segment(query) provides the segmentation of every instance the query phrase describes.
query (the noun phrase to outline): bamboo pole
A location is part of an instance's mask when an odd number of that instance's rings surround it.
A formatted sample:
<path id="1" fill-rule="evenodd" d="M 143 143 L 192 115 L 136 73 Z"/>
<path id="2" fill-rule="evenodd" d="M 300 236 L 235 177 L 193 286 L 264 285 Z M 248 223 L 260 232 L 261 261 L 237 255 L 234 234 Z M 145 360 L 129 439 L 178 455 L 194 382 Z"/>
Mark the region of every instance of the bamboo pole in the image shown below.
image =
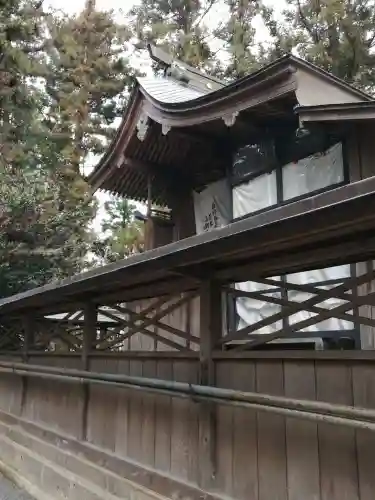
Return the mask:
<path id="1" fill-rule="evenodd" d="M 300 400 L 255 393 L 197 385 L 157 379 L 77 370 L 7 362 L 0 361 L 0 373 L 13 373 L 17 375 L 60 380 L 65 382 L 101 384 L 166 395 L 173 397 L 187 398 L 199 402 L 206 401 L 214 403 L 247 408 L 282 415 L 287 417 L 300 418 L 317 422 L 323 422 L 375 431 L 375 411 L 370 409 L 358 408 L 315 401 Z"/>

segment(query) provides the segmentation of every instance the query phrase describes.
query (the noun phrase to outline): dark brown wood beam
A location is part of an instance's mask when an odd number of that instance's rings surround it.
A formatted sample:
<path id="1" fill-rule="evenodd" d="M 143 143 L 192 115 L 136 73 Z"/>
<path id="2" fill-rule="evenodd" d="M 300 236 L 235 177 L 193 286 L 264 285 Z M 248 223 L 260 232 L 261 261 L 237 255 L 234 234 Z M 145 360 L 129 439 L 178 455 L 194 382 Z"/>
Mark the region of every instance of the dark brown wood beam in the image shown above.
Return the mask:
<path id="1" fill-rule="evenodd" d="M 200 357 L 199 361 L 200 367 L 200 373 L 199 384 L 206 386 L 215 386 L 216 382 L 214 362 L 212 356 L 215 347 L 221 339 L 223 330 L 222 327 L 223 322 L 222 307 L 222 289 L 220 283 L 212 280 L 202 283 L 200 290 L 200 335 L 201 339 L 200 346 Z M 200 486 L 205 489 L 209 489 L 212 485 L 216 474 L 216 416 L 214 407 L 212 403 L 202 402 L 200 406 L 199 431 L 200 482 Z"/>
<path id="2" fill-rule="evenodd" d="M 22 321 L 23 325 L 24 335 L 23 358 L 26 363 L 28 359 L 28 354 L 33 345 L 34 345 L 35 331 L 36 324 L 34 315 L 30 314 L 24 316 Z"/>
<path id="3" fill-rule="evenodd" d="M 82 357 L 82 369 L 85 370 L 89 369 L 88 363 L 89 355 L 93 349 L 95 344 L 96 337 L 97 319 L 97 306 L 93 303 L 89 302 L 84 305 L 84 319 L 83 334 Z"/>

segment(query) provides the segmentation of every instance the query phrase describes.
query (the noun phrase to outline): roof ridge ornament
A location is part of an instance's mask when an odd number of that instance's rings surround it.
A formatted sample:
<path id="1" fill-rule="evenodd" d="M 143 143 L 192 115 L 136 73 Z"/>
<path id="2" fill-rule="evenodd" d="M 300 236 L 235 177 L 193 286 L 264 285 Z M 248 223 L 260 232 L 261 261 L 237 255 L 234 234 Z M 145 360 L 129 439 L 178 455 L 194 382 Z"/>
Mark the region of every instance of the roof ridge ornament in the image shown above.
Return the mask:
<path id="1" fill-rule="evenodd" d="M 234 112 L 223 115 L 222 118 L 225 124 L 228 128 L 232 127 L 234 125 L 239 114 L 239 111 L 234 111 Z"/>
<path id="2" fill-rule="evenodd" d="M 169 125 L 165 123 L 163 123 L 162 126 L 162 135 L 166 136 L 168 134 L 172 127 Z"/>
<path id="3" fill-rule="evenodd" d="M 150 124 L 150 119 L 148 115 L 143 111 L 142 112 L 136 125 L 137 131 L 137 138 L 142 142 L 143 142 L 147 134 Z"/>
<path id="4" fill-rule="evenodd" d="M 226 83 L 206 73 L 200 69 L 198 69 L 181 60 L 174 58 L 173 55 L 166 51 L 160 46 L 155 45 L 148 43 L 147 47 L 151 60 L 155 62 L 159 70 L 162 70 L 166 77 L 171 77 L 186 85 L 190 85 L 210 91 L 219 89 L 226 86 Z"/>

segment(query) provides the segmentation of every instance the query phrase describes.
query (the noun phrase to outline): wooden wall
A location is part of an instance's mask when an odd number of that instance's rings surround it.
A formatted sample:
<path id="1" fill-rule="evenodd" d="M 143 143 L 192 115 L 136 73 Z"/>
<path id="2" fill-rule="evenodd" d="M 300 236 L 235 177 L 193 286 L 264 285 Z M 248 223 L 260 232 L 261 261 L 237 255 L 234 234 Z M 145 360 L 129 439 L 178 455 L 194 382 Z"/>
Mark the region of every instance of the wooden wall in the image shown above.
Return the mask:
<path id="1" fill-rule="evenodd" d="M 373 500 L 375 488 L 375 434 L 326 424 L 317 424 L 244 409 L 218 406 L 216 410 L 216 474 L 211 490 L 228 498 L 246 500 Z M 108 387 L 90 386 L 86 418 L 83 413 L 85 408 L 83 386 L 30 378 L 24 387 L 19 376 L 0 376 L 0 410 L 16 414 L 64 434 L 81 439 L 83 421 L 87 422 L 87 441 L 120 457 L 134 461 L 185 482 L 199 485 L 201 476 L 207 466 L 199 452 L 199 404 L 190 401 Z M 217 359 L 216 364 L 217 386 L 271 394 L 375 408 L 375 360 L 338 359 L 325 353 L 301 353 L 306 359 L 299 359 L 291 354 L 279 353 L 264 355 L 257 353 L 242 359 Z M 91 357 L 90 366 L 92 370 L 145 376 L 193 383 L 198 381 L 198 359 L 186 357 L 135 358 Z M 75 357 L 54 358 L 52 363 L 70 367 L 79 366 L 81 360 Z M 51 358 L 34 357 L 30 362 L 42 364 L 51 362 Z"/>

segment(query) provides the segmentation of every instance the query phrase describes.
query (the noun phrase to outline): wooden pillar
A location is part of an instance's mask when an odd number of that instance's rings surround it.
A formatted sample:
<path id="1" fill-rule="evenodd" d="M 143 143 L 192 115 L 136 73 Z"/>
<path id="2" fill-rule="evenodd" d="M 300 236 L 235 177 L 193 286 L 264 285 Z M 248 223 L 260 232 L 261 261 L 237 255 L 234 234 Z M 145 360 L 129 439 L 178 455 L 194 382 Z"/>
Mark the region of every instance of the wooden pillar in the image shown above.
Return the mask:
<path id="1" fill-rule="evenodd" d="M 200 297 L 200 373 L 199 381 L 201 385 L 214 386 L 216 382 L 214 362 L 212 358 L 212 353 L 218 340 L 221 338 L 223 329 L 222 314 L 222 290 L 220 284 L 215 281 L 208 281 L 201 284 Z M 215 478 L 216 472 L 216 417 L 215 408 L 212 403 L 202 402 L 200 406 L 199 431 L 199 454 L 200 486 L 205 489 L 209 488 L 212 484 Z"/>
<path id="2" fill-rule="evenodd" d="M 168 193 L 168 204 L 172 211 L 172 219 L 174 226 L 174 241 L 176 241 L 192 236 L 196 234 L 195 221 L 193 196 L 192 191 L 187 189 L 176 189 L 176 191 L 172 193 Z"/>
<path id="3" fill-rule="evenodd" d="M 35 319 L 32 315 L 28 315 L 23 318 L 22 323 L 23 321 L 24 339 L 23 350 L 22 357 L 24 362 L 28 361 L 29 352 L 34 343 L 35 335 Z"/>
<path id="4" fill-rule="evenodd" d="M 90 354 L 94 347 L 96 339 L 97 323 L 97 306 L 91 303 L 86 303 L 84 307 L 84 324 L 83 331 L 82 354 L 82 370 L 90 370 Z M 83 402 L 82 415 L 81 438 L 83 440 L 87 440 L 88 414 L 90 394 L 90 387 L 88 383 L 83 383 Z"/>
<path id="5" fill-rule="evenodd" d="M 147 217 L 149 218 L 151 217 L 152 209 L 152 181 L 150 173 L 149 173 L 147 177 L 147 192 L 148 190 L 147 199 Z"/>
<path id="6" fill-rule="evenodd" d="M 358 125 L 351 129 L 346 142 L 346 146 L 345 150 L 350 182 L 355 182 L 375 175 L 375 168 L 373 160 L 375 152 L 375 146 L 373 138 L 375 127 L 367 125 Z M 354 309 L 353 314 L 356 327 L 359 330 L 360 338 L 356 346 L 363 350 L 375 350 L 375 328 L 368 325 L 360 324 L 360 316 L 370 319 L 374 317 L 375 307 L 371 305 L 363 305 Z M 374 260 L 351 265 L 351 272 L 358 277 L 369 272 L 374 269 Z M 375 279 L 369 282 L 357 287 L 353 291 L 354 296 L 362 296 L 370 294 L 375 291 Z"/>
<path id="7" fill-rule="evenodd" d="M 84 307 L 84 324 L 83 331 L 82 354 L 82 367 L 85 371 L 89 369 L 89 356 L 94 346 L 96 340 L 97 320 L 97 306 L 91 303 L 87 303 Z"/>
<path id="8" fill-rule="evenodd" d="M 35 335 L 35 325 L 36 327 L 35 319 L 32 315 L 28 315 L 22 318 L 24 334 L 24 342 L 22 352 L 22 362 L 27 363 L 29 359 L 29 352 L 34 343 Z M 24 413 L 25 408 L 27 399 L 28 387 L 28 376 L 22 376 L 21 379 L 22 383 L 21 392 L 21 398 L 19 412 L 21 418 Z"/>

